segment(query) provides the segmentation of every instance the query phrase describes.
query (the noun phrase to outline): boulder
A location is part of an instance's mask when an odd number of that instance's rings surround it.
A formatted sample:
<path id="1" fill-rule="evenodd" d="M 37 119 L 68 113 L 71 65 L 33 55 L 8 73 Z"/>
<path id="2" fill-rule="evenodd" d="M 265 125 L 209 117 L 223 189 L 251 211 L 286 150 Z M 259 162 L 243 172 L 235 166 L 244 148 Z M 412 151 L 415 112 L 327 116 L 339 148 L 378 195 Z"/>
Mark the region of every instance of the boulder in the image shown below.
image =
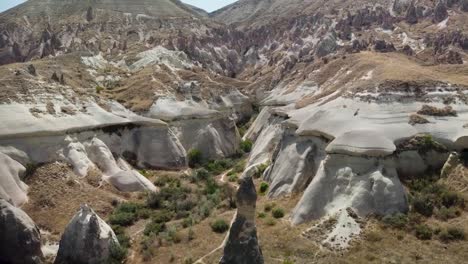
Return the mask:
<path id="1" fill-rule="evenodd" d="M 33 264 L 42 263 L 41 240 L 39 228 L 35 224 L 31 218 L 22 210 L 13 206 L 4 199 L 0 199 L 0 263 L 15 264 Z"/>
<path id="2" fill-rule="evenodd" d="M 221 264 L 263 264 L 264 260 L 257 236 L 255 223 L 256 205 L 257 196 L 254 183 L 248 169 L 247 171 L 242 177 L 237 194 L 237 204 L 238 210 L 234 221 L 230 229 L 223 256 L 220 261 Z M 250 172 L 255 171 L 254 166 Z"/>
<path id="3" fill-rule="evenodd" d="M 86 205 L 83 205 L 67 226 L 62 236 L 60 241 L 58 253 L 54 263 L 56 264 L 85 263 L 89 264 L 110 263 L 109 261 L 112 257 L 113 248 L 120 247 L 119 243 L 114 232 L 91 208 Z"/>
<path id="4" fill-rule="evenodd" d="M 434 19 L 433 17 L 434 22 L 439 23 L 443 21 L 448 17 L 448 13 L 446 5 L 444 1 L 439 1 L 436 6 L 434 12 Z"/>
<path id="5" fill-rule="evenodd" d="M 35 65 L 29 64 L 31 65 L 28 65 L 27 69 L 28 73 L 34 76 L 37 76 L 36 69 L 34 66 Z"/>

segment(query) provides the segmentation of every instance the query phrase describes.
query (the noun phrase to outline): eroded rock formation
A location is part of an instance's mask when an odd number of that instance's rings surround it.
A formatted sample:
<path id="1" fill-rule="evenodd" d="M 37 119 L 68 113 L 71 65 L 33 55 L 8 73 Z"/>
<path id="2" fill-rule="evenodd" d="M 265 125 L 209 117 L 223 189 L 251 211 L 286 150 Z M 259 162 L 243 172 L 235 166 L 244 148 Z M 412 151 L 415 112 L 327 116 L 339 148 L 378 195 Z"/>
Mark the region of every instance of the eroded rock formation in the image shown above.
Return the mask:
<path id="1" fill-rule="evenodd" d="M 0 198 L 0 263 L 15 264 L 37 264 L 42 263 L 41 238 L 39 229 L 28 215 L 20 209 L 13 206 L 5 200 Z"/>
<path id="2" fill-rule="evenodd" d="M 67 226 L 61 238 L 58 253 L 54 263 L 57 264 L 82 263 L 96 264 L 105 263 L 109 263 L 112 258 L 112 247 L 120 247 L 119 243 L 113 231 L 91 208 L 86 205 L 83 205 Z"/>
<path id="3" fill-rule="evenodd" d="M 225 245 L 223 257 L 220 261 L 221 264 L 260 264 L 264 263 L 262 253 L 257 236 L 256 226 L 255 228 L 256 202 L 257 196 L 254 183 L 251 176 L 246 173 L 240 181 L 240 185 L 237 194 L 237 211 L 235 219 L 231 226 L 226 244 Z"/>

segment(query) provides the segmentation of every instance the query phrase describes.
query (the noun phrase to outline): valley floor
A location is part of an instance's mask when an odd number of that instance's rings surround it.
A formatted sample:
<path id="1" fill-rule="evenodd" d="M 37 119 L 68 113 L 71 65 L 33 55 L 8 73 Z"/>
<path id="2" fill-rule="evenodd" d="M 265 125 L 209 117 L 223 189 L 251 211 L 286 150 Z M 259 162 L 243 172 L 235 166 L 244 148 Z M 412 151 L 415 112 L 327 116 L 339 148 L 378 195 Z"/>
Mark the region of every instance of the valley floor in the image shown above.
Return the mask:
<path id="1" fill-rule="evenodd" d="M 320 241 L 321 237 L 305 236 L 304 232 L 317 223 L 310 223 L 292 227 L 288 220 L 289 214 L 297 203 L 301 195 L 297 195 L 271 200 L 260 189 L 263 181 L 255 178 L 255 184 L 259 194 L 257 202 L 257 231 L 266 263 L 300 264 L 313 263 L 465 263 L 468 256 L 468 244 L 464 241 L 449 241 L 441 239 L 443 231 L 450 227 L 456 227 L 462 230 L 468 230 L 468 211 L 462 206 L 457 215 L 445 220 L 440 220 L 440 212 L 431 217 L 423 217 L 414 212 L 409 212 L 408 223 L 402 226 L 396 224 L 390 225 L 381 219 L 370 217 L 366 220 L 364 231 L 359 238 L 353 240 L 349 249 L 345 251 L 331 251 L 316 241 Z M 223 196 L 222 200 L 207 213 L 203 219 L 194 220 L 199 213 L 196 205 L 185 215 L 167 219 L 165 232 L 147 234 L 147 227 L 164 209 L 149 209 L 144 216 L 128 225 L 123 226 L 129 245 L 126 263 L 218 263 L 222 255 L 222 246 L 228 230 L 217 233 L 213 231 L 213 223 L 220 219 L 229 224 L 235 214 L 235 208 L 230 208 L 228 200 L 233 197 Z M 94 208 L 99 215 L 113 225 L 114 230 L 118 229 L 112 219 L 121 204 L 138 204 L 143 206 L 147 198 L 144 194 L 122 194 L 107 184 L 101 185 L 91 177 L 80 179 L 73 175 L 71 168 L 64 164 L 54 163 L 35 168 L 26 182 L 30 185 L 30 202 L 23 207 L 45 234 L 45 244 L 53 250 L 60 237 L 60 233 L 78 209 L 81 203 L 87 203 Z M 182 188 L 190 188 L 193 194 L 206 187 L 202 182 L 194 182 L 189 172 L 151 171 L 143 171 L 144 175 L 164 189 L 170 190 L 173 183 Z M 452 174 L 441 182 L 467 200 L 468 169 L 460 165 Z M 232 179 L 226 182 L 227 175 L 236 175 L 228 172 L 236 169 L 230 169 L 213 176 L 220 187 L 223 183 L 234 188 L 237 183 Z M 430 238 L 418 238 L 412 222 L 429 226 L 432 231 Z M 276 215 L 278 211 L 283 211 L 284 215 Z M 201 195 L 198 199 L 206 200 Z M 189 218 L 194 221 L 186 223 Z"/>

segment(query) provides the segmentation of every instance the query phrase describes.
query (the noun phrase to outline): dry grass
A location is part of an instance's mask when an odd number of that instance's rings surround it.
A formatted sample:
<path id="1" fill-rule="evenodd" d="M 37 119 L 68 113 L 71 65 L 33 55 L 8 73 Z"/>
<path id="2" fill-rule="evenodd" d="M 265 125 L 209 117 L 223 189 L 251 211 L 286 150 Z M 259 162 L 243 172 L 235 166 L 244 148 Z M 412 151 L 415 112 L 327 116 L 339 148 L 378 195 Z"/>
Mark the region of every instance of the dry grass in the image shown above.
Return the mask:
<path id="1" fill-rule="evenodd" d="M 25 181 L 30 187 L 28 195 L 29 197 L 29 202 L 23 206 L 23 210 L 33 219 L 40 228 L 51 232 L 54 236 L 56 243 L 60 239 L 60 235 L 64 230 L 66 226 L 73 217 L 78 211 L 81 205 L 85 203 L 91 206 L 100 217 L 104 219 L 112 212 L 113 208 L 111 204 L 114 199 L 122 200 L 131 196 L 120 194 L 112 187 L 108 185 L 102 188 L 97 188 L 91 185 L 85 179 L 80 179 L 76 177 L 69 166 L 61 163 L 54 163 L 41 166 Z"/>

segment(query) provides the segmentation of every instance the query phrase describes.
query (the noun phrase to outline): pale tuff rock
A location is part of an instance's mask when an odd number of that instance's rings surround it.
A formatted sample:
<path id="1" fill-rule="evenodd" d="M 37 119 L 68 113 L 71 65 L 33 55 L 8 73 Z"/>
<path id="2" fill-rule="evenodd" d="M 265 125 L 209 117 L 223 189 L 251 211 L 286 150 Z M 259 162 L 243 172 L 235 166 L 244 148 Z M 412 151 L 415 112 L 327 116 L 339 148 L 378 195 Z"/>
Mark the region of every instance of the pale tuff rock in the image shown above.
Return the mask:
<path id="1" fill-rule="evenodd" d="M 457 152 L 452 152 L 442 168 L 441 173 L 441 177 L 446 177 L 451 174 L 451 173 L 457 166 L 460 163 L 459 156 Z"/>
<path id="2" fill-rule="evenodd" d="M 308 221 L 318 219 L 327 215 L 331 215 L 349 207 L 353 208 L 359 216 L 365 216 L 372 213 L 383 215 L 399 212 L 407 212 L 408 206 L 405 191 L 399 179 L 392 160 L 386 159 L 355 157 L 335 154 L 328 156 L 324 159 L 319 168 L 317 173 L 310 184 L 305 191 L 303 196 L 294 210 L 292 214 L 292 223 L 296 225 Z"/>
<path id="3" fill-rule="evenodd" d="M 86 205 L 83 205 L 67 226 L 61 238 L 59 248 L 58 254 L 55 260 L 55 264 L 81 263 L 94 264 L 107 263 L 111 256 L 112 247 L 119 247 L 118 241 L 113 231 L 91 208 Z"/>
<path id="4" fill-rule="evenodd" d="M 245 173 L 241 179 L 239 188 L 237 194 L 237 213 L 234 221 L 230 229 L 228 238 L 224 250 L 223 258 L 220 261 L 221 264 L 260 264 L 264 263 L 262 252 L 260 248 L 256 232 L 255 221 L 255 209 L 257 196 L 254 183 L 251 176 Z"/>
<path id="5" fill-rule="evenodd" d="M 124 168 L 123 169 L 119 167 L 115 159 L 107 146 L 100 140 L 95 138 L 88 142 L 85 143 L 85 147 L 90 161 L 92 161 L 104 174 L 104 179 L 121 191 L 126 192 L 149 191 L 157 192 L 157 188 L 145 177 L 135 170 Z"/>
<path id="6" fill-rule="evenodd" d="M 157 65 L 164 64 L 172 69 L 191 69 L 194 65 L 190 61 L 185 53 L 181 51 L 175 51 L 169 50 L 161 46 L 158 46 L 150 50 L 145 51 L 137 55 L 138 61 L 131 65 L 129 68 L 133 70 L 139 70 L 148 66 L 153 65 Z"/>
<path id="7" fill-rule="evenodd" d="M 276 197 L 292 193 L 298 193 L 304 191 L 316 173 L 321 162 L 326 155 L 324 150 L 326 142 L 319 138 L 297 137 L 286 132 L 282 139 L 277 156 L 272 159 L 273 166 L 269 173 L 265 175 L 264 179 L 270 183 L 268 197 Z"/>
<path id="8" fill-rule="evenodd" d="M 41 240 L 39 228 L 35 224 L 31 218 L 22 210 L 13 206 L 5 200 L 0 198 L 0 263 L 17 264 L 37 264 L 42 263 Z"/>
<path id="9" fill-rule="evenodd" d="M 19 206 L 28 201 L 27 193 L 28 187 L 20 178 L 26 170 L 24 166 L 19 163 L 8 156 L 0 152 L 0 198 L 9 201 L 15 206 Z"/>
<path id="10" fill-rule="evenodd" d="M 232 118 L 226 117 L 217 117 L 215 118 L 186 120 L 176 121 L 171 123 L 171 128 L 186 150 L 197 149 L 201 151 L 203 159 L 210 160 L 225 158 L 233 155 L 238 151 L 240 142 L 240 136 L 238 133 L 235 122 Z"/>

